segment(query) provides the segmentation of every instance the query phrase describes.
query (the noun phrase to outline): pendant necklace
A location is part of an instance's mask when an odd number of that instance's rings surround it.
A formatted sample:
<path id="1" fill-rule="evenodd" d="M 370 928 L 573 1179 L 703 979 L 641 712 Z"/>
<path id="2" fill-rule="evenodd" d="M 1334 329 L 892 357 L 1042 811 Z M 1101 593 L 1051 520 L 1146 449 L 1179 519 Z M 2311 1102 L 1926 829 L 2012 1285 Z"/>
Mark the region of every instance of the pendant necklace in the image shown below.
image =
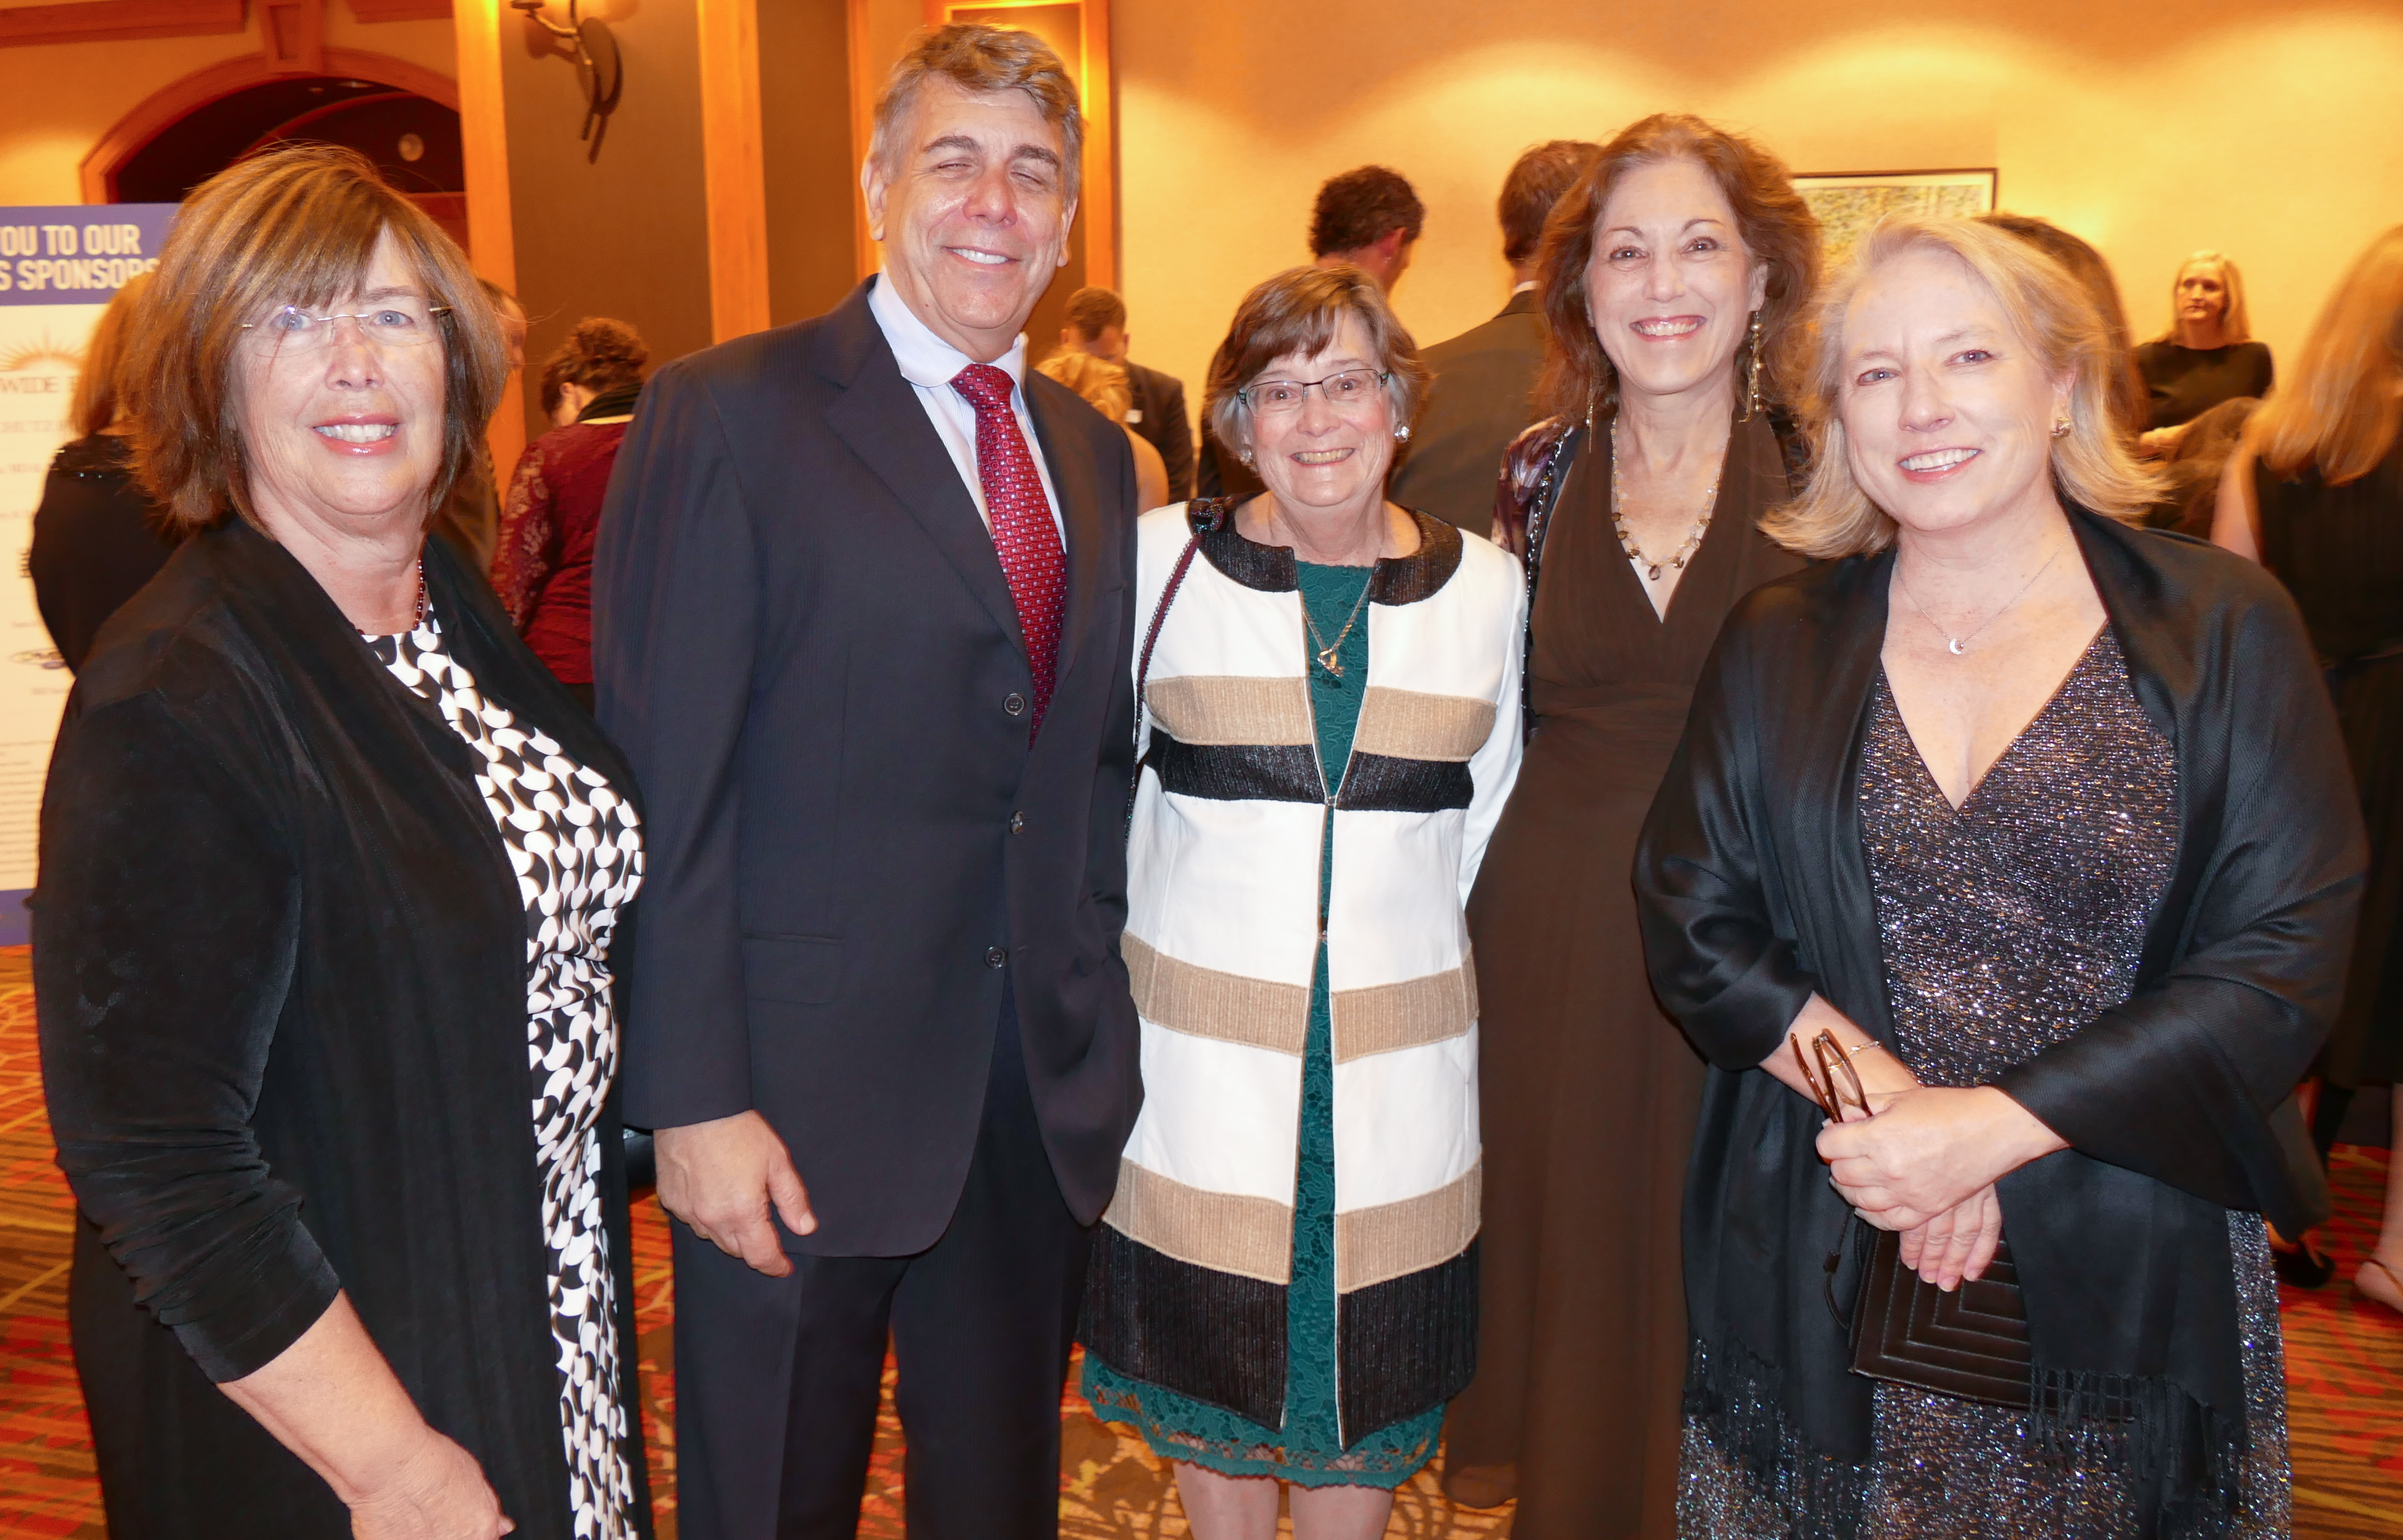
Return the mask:
<path id="1" fill-rule="evenodd" d="M 2046 561 L 2011 598 L 1976 628 L 1964 635 L 1954 636 L 1937 621 L 1915 596 L 1903 571 L 1898 553 L 1896 569 L 1896 576 L 1912 606 L 1928 625 L 1945 638 L 1950 652 L 1956 657 L 1965 654 L 1968 644 L 2023 599 L 2049 569 L 2067 542 L 2066 537 L 2057 542 Z"/>
<path id="2" fill-rule="evenodd" d="M 1713 517 L 1720 479 L 1715 476 L 1705 495 L 1700 514 L 1682 546 L 1665 562 L 1647 557 L 1632 535 L 1624 518 L 1622 482 L 1618 473 L 1618 420 L 1614 417 L 1611 423 L 1611 515 L 1614 527 L 1627 558 L 1646 571 L 1647 581 L 1660 582 L 1665 566 L 1682 572 L 1702 544 Z"/>
<path id="3" fill-rule="evenodd" d="M 1331 643 L 1326 642 L 1311 616 L 1307 600 L 1302 598 L 1300 607 L 1315 659 L 1336 680 L 1340 681 L 1345 675 L 1340 660 L 1340 650 L 1356 624 L 1374 585 L 1374 565 L 1372 562 L 1369 576 L 1343 626 Z M 1299 559 L 1298 539 L 1295 544 L 1297 562 Z"/>

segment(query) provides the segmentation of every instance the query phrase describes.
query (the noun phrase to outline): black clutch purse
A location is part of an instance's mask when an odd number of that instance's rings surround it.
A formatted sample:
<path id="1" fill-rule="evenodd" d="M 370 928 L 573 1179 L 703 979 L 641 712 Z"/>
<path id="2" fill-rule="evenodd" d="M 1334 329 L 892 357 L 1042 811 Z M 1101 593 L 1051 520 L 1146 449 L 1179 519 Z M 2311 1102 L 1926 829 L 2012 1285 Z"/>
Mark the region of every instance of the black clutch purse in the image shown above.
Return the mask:
<path id="1" fill-rule="evenodd" d="M 1982 1276 L 1946 1294 L 1902 1262 L 1896 1232 L 1875 1230 L 1849 1325 L 1854 1372 L 1868 1378 L 1988 1405 L 2026 1408 L 2032 1399 L 2033 1375 L 2025 1307 L 2007 1243 L 2001 1243 Z M 1807 1054 L 1798 1036 L 1790 1038 L 1796 1058 L 1824 1113 L 1840 1123 L 1848 1105 L 1868 1113 L 1867 1098 L 1847 1054 L 1829 1033 L 1821 1032 Z M 1844 1242 L 1827 1260 L 1831 1287 Z"/>
<path id="2" fill-rule="evenodd" d="M 1901 1262 L 1898 1233 L 1880 1230 L 1866 1270 L 1852 1319 L 1853 1372 L 1871 1379 L 1985 1404 L 2022 1408 L 2030 1405 L 2033 1378 L 2025 1308 L 2007 1244 L 2000 1245 L 1983 1275 L 1946 1294 Z"/>

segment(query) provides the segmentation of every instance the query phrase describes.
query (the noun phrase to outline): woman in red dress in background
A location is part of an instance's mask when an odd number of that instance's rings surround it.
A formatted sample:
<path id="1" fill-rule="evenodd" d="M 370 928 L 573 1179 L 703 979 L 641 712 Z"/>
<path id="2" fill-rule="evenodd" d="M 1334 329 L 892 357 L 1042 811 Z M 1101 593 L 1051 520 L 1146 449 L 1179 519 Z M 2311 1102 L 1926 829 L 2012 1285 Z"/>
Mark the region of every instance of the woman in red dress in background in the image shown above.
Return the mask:
<path id="1" fill-rule="evenodd" d="M 491 577 L 493 587 L 527 645 L 590 711 L 592 706 L 590 569 L 604 500 L 615 458 L 639 395 L 648 349 L 633 327 L 620 321 L 594 316 L 581 321 L 544 366 L 542 404 L 558 426 L 528 446 L 518 464 L 505 504 Z"/>

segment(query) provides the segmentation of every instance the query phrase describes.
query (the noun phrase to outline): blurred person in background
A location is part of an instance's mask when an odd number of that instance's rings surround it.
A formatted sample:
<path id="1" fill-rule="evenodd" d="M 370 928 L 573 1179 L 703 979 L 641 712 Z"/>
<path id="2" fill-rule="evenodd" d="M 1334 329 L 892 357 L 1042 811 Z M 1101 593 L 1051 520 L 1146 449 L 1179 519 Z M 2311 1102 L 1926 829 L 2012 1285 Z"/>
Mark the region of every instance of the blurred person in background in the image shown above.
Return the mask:
<path id="1" fill-rule="evenodd" d="M 1368 165 L 1333 176 L 1320 187 L 1313 207 L 1308 240 L 1314 264 L 1323 268 L 1345 263 L 1361 268 L 1389 295 L 1406 271 L 1424 229 L 1424 207 L 1410 182 L 1396 171 L 1381 165 Z"/>
<path id="2" fill-rule="evenodd" d="M 2324 1080 L 2313 1131 L 2324 1158 L 2357 1088 L 2394 1086 L 2396 1130 L 2403 1134 L 2403 226 L 2380 235 L 2340 284 L 2311 331 L 2293 378 L 2256 413 L 2221 484 L 2215 540 L 2264 563 L 2295 595 L 2333 694 L 2370 840 L 2369 874 L 2343 1003 L 2319 1068 Z M 2354 1280 L 2362 1293 L 2393 1310 L 2403 1310 L 2403 1158 L 2391 1159 L 2382 1230 Z M 2316 1273 L 2327 1266 L 2306 1252 L 2301 1270 Z"/>
<path id="3" fill-rule="evenodd" d="M 79 671 L 102 625 L 155 575 L 183 540 L 183 531 L 162 516 L 132 473 L 129 423 L 123 416 L 117 372 L 126 353 L 139 296 L 150 281 L 146 273 L 128 282 L 106 307 L 88 346 L 68 418 L 78 437 L 59 450 L 48 472 L 41 501 L 35 513 L 27 562 L 40 615 L 67 669 Z"/>
<path id="4" fill-rule="evenodd" d="M 641 881 L 644 839 L 630 770 L 512 630 L 479 576 L 426 528 L 449 484 L 476 456 L 508 368 L 501 322 L 452 241 L 354 150 L 299 145 L 242 160 L 191 193 L 172 229 L 121 377 L 139 475 L 188 540 L 112 623 L 78 677 L 56 741 L 43 805 L 34 962 L 45 1089 L 61 1164 L 80 1207 L 69 1314 L 112 1536 L 161 1537 L 640 1540 L 651 1533 L 636 1389 L 627 1203 L 618 1115 L 615 934 Z"/>
<path id="5" fill-rule="evenodd" d="M 2253 397 L 2237 397 L 2218 404 L 2189 422 L 2156 463 L 2166 490 L 2146 519 L 2151 527 L 2173 529 L 2197 538 L 2214 539 L 2219 496 L 2227 465 L 2242 445 L 2250 419 L 2263 404 Z"/>
<path id="6" fill-rule="evenodd" d="M 1221 439 L 1251 450 L 1271 491 L 1241 506 L 1206 502 L 1158 512 L 1140 524 L 1134 661 L 1143 673 L 1142 773 L 1131 816 L 1125 955 L 1142 1023 L 1146 1098 L 1097 1245 L 1083 1325 L 1088 1401 L 1170 1463 L 1197 1540 L 1273 1540 L 1285 1484 L 1298 1540 L 1370 1540 L 1385 1533 L 1395 1490 L 1435 1454 L 1446 1401 L 1468 1376 L 1477 1340 L 1477 982 L 1462 908 L 1519 761 L 1517 646 L 1524 591 L 1516 563 L 1489 545 L 1386 499 L 1385 478 L 1426 381 L 1414 346 L 1368 274 L 1349 266 L 1282 272 L 1244 298 L 1209 378 L 1204 409 Z"/>
<path id="7" fill-rule="evenodd" d="M 1135 463 L 1138 489 L 1138 512 L 1168 505 L 1170 498 L 1167 471 L 1157 449 L 1135 432 L 1126 420 L 1132 393 L 1129 370 L 1123 366 L 1083 352 L 1058 351 L 1036 367 L 1036 371 L 1064 385 L 1127 432 Z"/>
<path id="8" fill-rule="evenodd" d="M 2267 397 L 2274 382 L 2274 364 L 2268 344 L 2252 340 L 2242 276 L 2235 264 L 2218 252 L 2196 252 L 2181 265 L 2172 284 L 2172 326 L 2162 336 L 2137 348 L 2136 362 L 2150 394 L 2151 409 L 2143 445 L 2153 452 L 2164 451 L 2181 427 L 2219 402 L 2242 396 Z"/>
<path id="9" fill-rule="evenodd" d="M 495 592 L 526 643 L 588 711 L 592 708 L 591 623 L 591 563 L 610 474 L 641 391 L 647 349 L 633 326 L 612 318 L 582 319 L 544 365 L 543 409 L 558 426 L 527 447 L 512 478 L 490 577 Z"/>
<path id="10" fill-rule="evenodd" d="M 1181 380 L 1132 361 L 1127 307 L 1116 291 L 1090 285 L 1075 292 L 1067 301 L 1061 345 L 1122 366 L 1129 377 L 1131 400 L 1122 423 L 1155 449 L 1164 467 L 1170 501 L 1192 496 L 1196 452 Z"/>
<path id="11" fill-rule="evenodd" d="M 2109 391 L 2112 423 L 2134 444 L 2150 426 L 2151 405 L 2145 377 L 2136 366 L 2132 330 L 2114 273 L 2099 251 L 2086 241 L 2041 217 L 1996 211 L 1976 216 L 1981 222 L 2002 229 L 2038 248 L 2062 264 L 2093 301 L 2106 326 L 2111 353 Z"/>
<path id="12" fill-rule="evenodd" d="M 1517 1494 L 1520 1540 L 1665 1537 L 1674 1530 L 1679 1417 L 1689 1344 L 1678 1259 L 1680 1205 L 1704 1066 L 1646 986 L 1631 876 L 1637 839 L 1722 620 L 1749 590 L 1801 564 L 1759 532 L 1762 516 L 1792 495 L 1796 446 L 1781 438 L 1778 409 L 1818 271 L 1820 228 L 1777 158 L 1751 141 L 1688 115 L 1656 115 L 1626 128 L 1606 146 L 1550 215 L 1538 258 L 1548 343 L 1539 423 L 1511 446 L 1502 469 L 1496 532 L 1506 548 L 1524 553 L 1534 590 L 1525 646 L 1527 757 L 1469 907 L 1480 983 L 1482 1100 L 1487 1173 L 1479 1376 L 1453 1406 L 1444 1483 L 1455 1501 L 1488 1507 Z"/>
<path id="13" fill-rule="evenodd" d="M 1543 325 L 1535 282 L 1537 248 L 1550 210 L 1600 152 L 1600 146 L 1582 141 L 1556 140 L 1532 147 L 1519 157 L 1507 175 L 1498 203 L 1505 259 L 1510 266 L 1513 287 L 1503 310 L 1487 322 L 1425 351 L 1424 361 L 1436 377 L 1430 397 L 1390 489 L 1395 500 L 1483 536 L 1492 530 L 1496 474 L 1505 450 L 1538 415 L 1533 397 L 1544 359 Z"/>

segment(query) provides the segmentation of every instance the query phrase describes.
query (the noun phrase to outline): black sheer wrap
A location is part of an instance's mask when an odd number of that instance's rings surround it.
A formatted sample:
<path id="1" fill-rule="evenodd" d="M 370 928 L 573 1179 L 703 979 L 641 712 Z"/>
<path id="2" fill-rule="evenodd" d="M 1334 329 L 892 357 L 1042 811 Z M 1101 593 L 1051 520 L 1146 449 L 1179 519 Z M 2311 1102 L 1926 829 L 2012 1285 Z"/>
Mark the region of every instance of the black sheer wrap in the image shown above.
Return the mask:
<path id="1" fill-rule="evenodd" d="M 2104 1437 L 2132 1463 L 2157 1534 L 2208 1534 L 2228 1525 L 2245 1435 L 2240 1339 L 2225 1211 L 2258 1211 L 2289 1235 L 2327 1216 L 2328 1196 L 2289 1095 L 2327 1034 L 2344 974 L 2367 853 L 2335 719 L 2295 608 L 2269 575 L 2210 546 L 2073 511 L 2074 531 L 2127 660 L 2138 702 L 2177 753 L 2179 849 L 2128 1000 L 1995 1082 L 2072 1145 L 2002 1180 L 2005 1222 L 2025 1294 L 2037 1373 L 2032 1420 L 2063 1448 Z M 1698 1348 L 1688 1408 L 1764 1487 L 1776 1469 L 1817 1534 L 1851 1533 L 1871 1450 L 1871 1383 L 1850 1373 L 1845 1331 L 1828 1309 L 1826 1262 L 1847 1216 L 1815 1154 L 1818 1109 L 1755 1067 L 1784 1047 L 1786 1027 L 1814 991 L 1891 1047 L 1878 925 L 1855 801 L 1861 749 L 1885 627 L 1892 551 L 1820 566 L 1757 591 L 1730 618 L 1702 680 L 1684 742 L 1650 813 L 1635 867 L 1650 976 L 1661 1001 L 1712 1061 L 1685 1204 L 1686 1292 Z M 1859 1269 L 1848 1256 L 1833 1296 L 1848 1302 Z"/>

